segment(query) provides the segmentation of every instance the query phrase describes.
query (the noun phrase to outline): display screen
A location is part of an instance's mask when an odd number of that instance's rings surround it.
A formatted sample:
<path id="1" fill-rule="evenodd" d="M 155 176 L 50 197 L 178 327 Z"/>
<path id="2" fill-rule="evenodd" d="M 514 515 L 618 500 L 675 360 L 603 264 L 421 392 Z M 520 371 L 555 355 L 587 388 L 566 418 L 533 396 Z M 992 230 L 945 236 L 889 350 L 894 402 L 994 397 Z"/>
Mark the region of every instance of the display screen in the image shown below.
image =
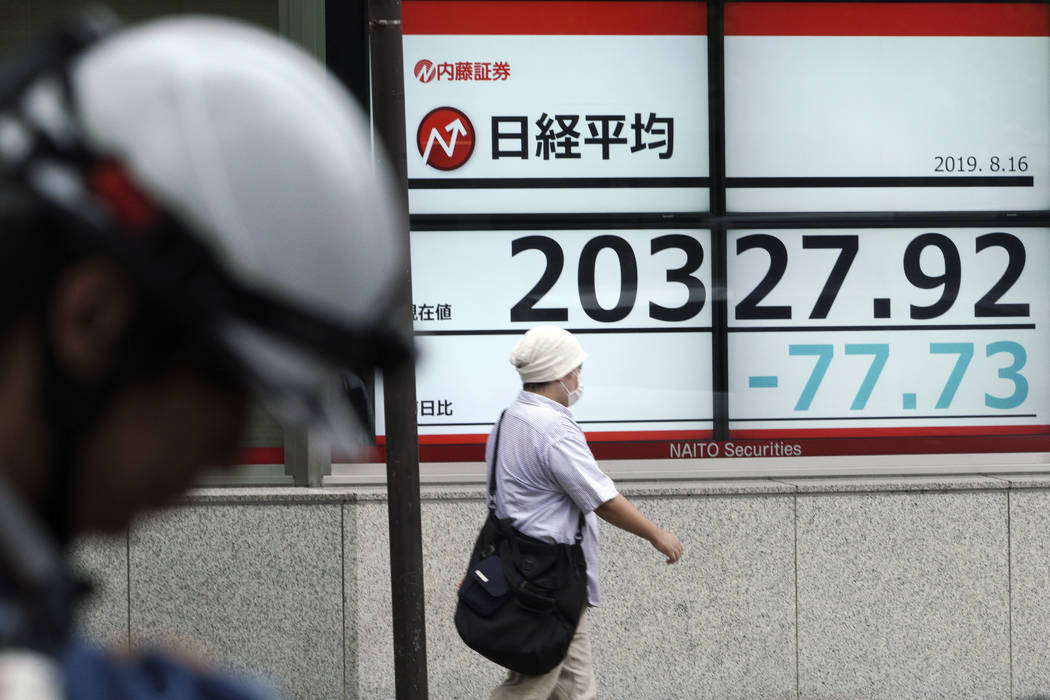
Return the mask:
<path id="1" fill-rule="evenodd" d="M 403 3 L 406 112 L 410 211 L 415 214 L 569 212 L 707 211 L 708 141 L 706 10 L 702 4 L 690 2 L 512 2 L 409 0 Z"/>
<path id="2" fill-rule="evenodd" d="M 829 3 L 729 2 L 725 7 L 726 163 L 730 211 L 848 211 L 1050 209 L 1050 48 L 1046 5 L 966 3 Z"/>
<path id="3" fill-rule="evenodd" d="M 552 323 L 575 332 L 590 356 L 581 375 L 587 393 L 572 410 L 599 459 L 645 459 L 923 453 L 1050 451 L 1050 5 L 1043 3 L 788 2 L 405 0 L 403 6 L 405 93 L 415 330 L 421 358 L 417 370 L 417 413 L 423 461 L 478 460 L 488 429 L 521 387 L 507 357 L 520 335 L 533 326 Z"/>
<path id="4" fill-rule="evenodd" d="M 465 429 L 486 430 L 520 388 L 520 380 L 507 358 L 522 332 L 535 325 L 554 324 L 572 328 L 591 357 L 585 364 L 586 400 L 574 406 L 574 415 L 586 429 L 623 434 L 632 431 L 658 437 L 711 437 L 712 423 L 710 266 L 706 264 L 710 232 L 695 230 L 547 230 L 539 231 L 429 231 L 412 233 L 412 258 L 417 338 L 421 357 L 417 372 L 421 432 L 438 435 L 459 434 Z"/>
<path id="5" fill-rule="evenodd" d="M 902 229 L 741 231 L 729 231 L 730 318 L 729 323 L 729 437 L 897 437 L 897 448 L 922 449 L 922 440 L 901 439 L 931 436 L 1040 435 L 1050 430 L 1050 307 L 1050 281 L 1044 267 L 1050 256 L 1050 228 L 1036 229 Z M 878 446 L 855 444 L 854 451 Z M 821 449 L 810 441 L 808 454 Z M 998 440 L 986 445 L 1005 450 Z"/>

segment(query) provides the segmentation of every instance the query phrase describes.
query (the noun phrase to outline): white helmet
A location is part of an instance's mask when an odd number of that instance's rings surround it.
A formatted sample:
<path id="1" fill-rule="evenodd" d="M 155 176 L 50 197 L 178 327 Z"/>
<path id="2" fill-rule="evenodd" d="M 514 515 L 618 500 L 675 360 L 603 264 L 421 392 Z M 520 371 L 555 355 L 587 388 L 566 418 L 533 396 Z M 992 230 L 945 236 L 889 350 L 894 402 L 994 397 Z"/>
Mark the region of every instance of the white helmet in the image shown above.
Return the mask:
<path id="1" fill-rule="evenodd" d="M 336 375 L 405 361 L 410 355 L 407 341 L 388 330 L 400 272 L 407 263 L 398 228 L 404 225 L 388 174 L 375 172 L 367 121 L 341 87 L 308 55 L 277 37 L 231 20 L 199 17 L 166 18 L 120 31 L 98 31 L 106 22 L 98 15 L 38 47 L 0 74 L 0 188 L 20 188 L 75 218 L 92 244 L 124 259 L 154 296 L 167 299 L 191 326 L 202 328 L 224 348 L 281 416 L 290 421 L 323 421 L 336 438 L 346 437 L 350 422 Z"/>

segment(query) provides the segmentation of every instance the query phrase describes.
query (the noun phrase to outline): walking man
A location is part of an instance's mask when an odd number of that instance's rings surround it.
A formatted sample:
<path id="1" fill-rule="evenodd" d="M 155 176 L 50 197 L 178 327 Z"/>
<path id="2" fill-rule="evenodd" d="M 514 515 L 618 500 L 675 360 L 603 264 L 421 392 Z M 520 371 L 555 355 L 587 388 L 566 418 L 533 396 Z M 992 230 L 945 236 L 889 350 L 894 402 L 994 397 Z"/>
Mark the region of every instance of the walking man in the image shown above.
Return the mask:
<path id="1" fill-rule="evenodd" d="M 600 469 L 569 409 L 584 395 L 580 374 L 588 356 L 571 332 L 551 326 L 540 326 L 525 333 L 512 352 L 509 360 L 521 376 L 522 390 L 503 415 L 496 473 L 496 516 L 511 519 L 514 527 L 526 535 L 550 542 L 573 543 L 580 512 L 585 514 L 583 546 L 587 571 L 589 608 L 599 604 L 599 562 L 597 517 L 646 540 L 672 564 L 679 560 L 684 548 L 677 536 L 658 527 L 618 492 L 612 480 Z M 514 671 L 491 693 L 490 700 L 566 698 L 585 699 L 597 697 L 586 610 L 563 663 L 543 676 L 525 676 Z M 490 465 L 493 458 L 495 428 L 488 441 L 485 457 Z"/>

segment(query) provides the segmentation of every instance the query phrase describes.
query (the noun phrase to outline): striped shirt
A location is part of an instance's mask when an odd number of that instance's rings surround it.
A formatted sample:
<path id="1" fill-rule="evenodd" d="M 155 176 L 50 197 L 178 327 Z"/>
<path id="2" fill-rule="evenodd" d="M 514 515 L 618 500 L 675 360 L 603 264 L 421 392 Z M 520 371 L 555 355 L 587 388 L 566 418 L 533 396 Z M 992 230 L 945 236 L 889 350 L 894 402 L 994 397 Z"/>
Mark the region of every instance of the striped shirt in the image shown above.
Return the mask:
<path id="1" fill-rule="evenodd" d="M 619 494 L 610 478 L 600 470 L 586 442 L 583 432 L 566 406 L 533 392 L 521 391 L 516 400 L 504 413 L 499 441 L 500 453 L 496 471 L 496 515 L 501 518 L 510 518 L 515 528 L 525 534 L 547 542 L 573 543 L 580 511 L 586 513 L 582 545 L 587 567 L 589 604 L 594 606 L 599 603 L 598 566 L 598 522 L 593 510 Z M 492 465 L 495 428 L 487 440 L 486 462 Z"/>

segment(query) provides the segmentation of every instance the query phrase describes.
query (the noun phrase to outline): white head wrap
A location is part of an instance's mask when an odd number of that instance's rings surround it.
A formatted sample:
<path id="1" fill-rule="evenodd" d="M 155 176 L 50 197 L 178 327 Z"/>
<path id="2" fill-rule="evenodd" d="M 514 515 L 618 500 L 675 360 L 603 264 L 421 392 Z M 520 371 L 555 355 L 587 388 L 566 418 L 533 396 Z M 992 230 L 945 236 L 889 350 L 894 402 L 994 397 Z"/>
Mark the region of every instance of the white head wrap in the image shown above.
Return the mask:
<path id="1" fill-rule="evenodd" d="M 558 380 L 564 377 L 581 365 L 589 356 L 571 333 L 563 329 L 551 326 L 539 326 L 528 331 L 519 341 L 510 355 L 510 363 L 516 367 L 523 383 L 540 383 Z"/>

